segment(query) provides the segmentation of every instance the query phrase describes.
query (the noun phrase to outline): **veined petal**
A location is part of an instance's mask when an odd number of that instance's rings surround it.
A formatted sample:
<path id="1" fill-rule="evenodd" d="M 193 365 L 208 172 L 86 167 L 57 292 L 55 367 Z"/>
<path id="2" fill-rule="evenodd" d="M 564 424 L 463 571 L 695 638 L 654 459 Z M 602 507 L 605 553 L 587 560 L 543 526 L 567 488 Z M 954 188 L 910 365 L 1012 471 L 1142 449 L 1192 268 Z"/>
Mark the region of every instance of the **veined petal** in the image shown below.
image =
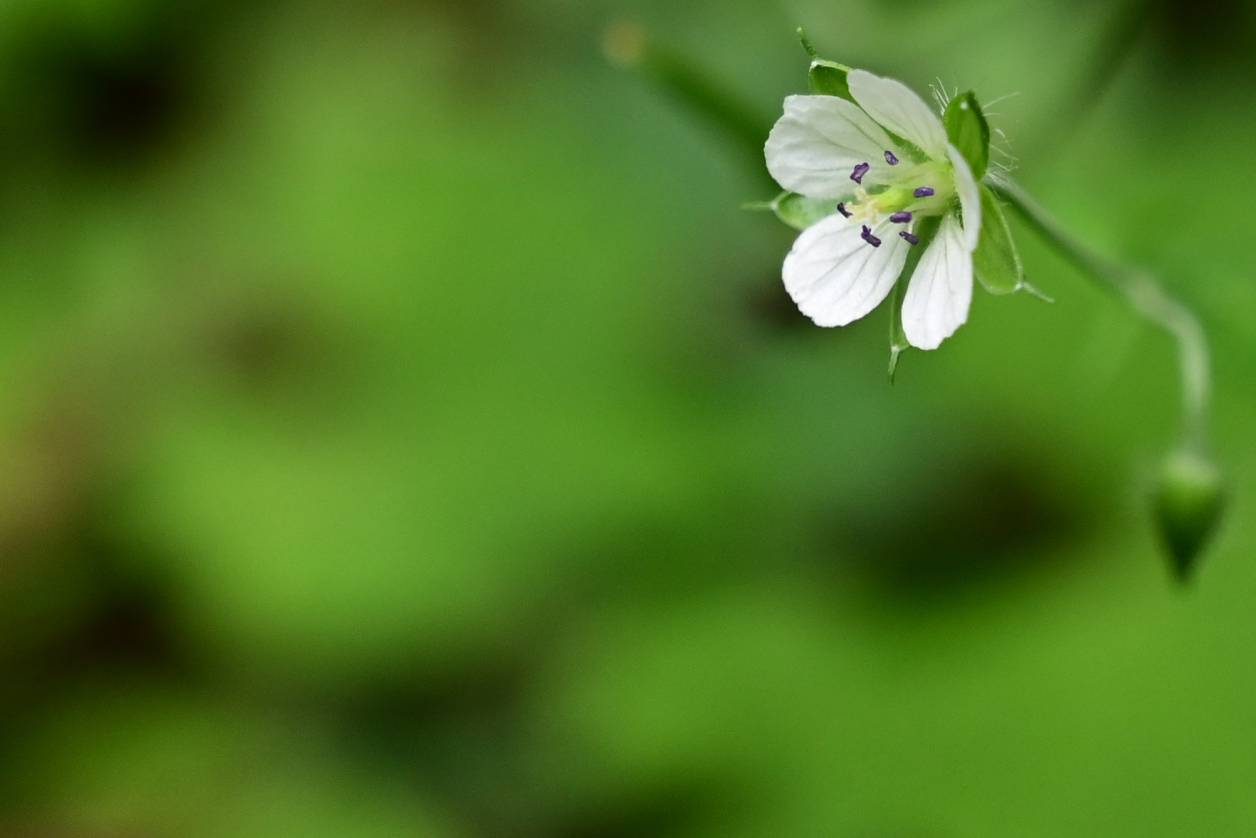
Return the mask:
<path id="1" fill-rule="evenodd" d="M 784 189 L 812 198 L 835 199 L 852 194 L 854 185 L 849 176 L 860 163 L 875 165 L 884 161 L 884 152 L 894 147 L 886 132 L 853 103 L 834 96 L 791 96 L 786 99 L 784 116 L 774 126 L 765 148 L 768 170 Z"/>
<path id="2" fill-rule="evenodd" d="M 835 214 L 802 232 L 784 263 L 783 276 L 787 291 L 802 311 L 820 326 L 844 326 L 868 314 L 886 297 L 902 271 L 910 245 L 897 235 L 898 226 L 885 221 L 872 232 L 883 240 L 880 247 L 873 247 L 861 237 L 862 225 Z"/>
<path id="3" fill-rule="evenodd" d="M 979 187 L 966 160 L 956 147 L 948 144 L 947 149 L 955 169 L 956 188 L 961 206 L 966 245 L 970 253 L 978 247 L 982 221 L 982 205 Z"/>
<path id="4" fill-rule="evenodd" d="M 961 325 L 966 322 L 973 292 L 973 267 L 971 253 L 967 246 L 966 234 L 955 214 L 948 214 L 943 220 L 936 236 L 923 255 L 911 279 L 903 302 L 902 321 L 905 334 L 912 345 L 921 349 L 935 349 Z"/>
<path id="5" fill-rule="evenodd" d="M 941 119 L 917 94 L 904 84 L 894 79 L 883 78 L 862 70 L 853 70 L 847 75 L 851 93 L 860 107 L 883 127 L 914 144 L 933 159 L 945 159 L 947 151 L 947 135 Z"/>

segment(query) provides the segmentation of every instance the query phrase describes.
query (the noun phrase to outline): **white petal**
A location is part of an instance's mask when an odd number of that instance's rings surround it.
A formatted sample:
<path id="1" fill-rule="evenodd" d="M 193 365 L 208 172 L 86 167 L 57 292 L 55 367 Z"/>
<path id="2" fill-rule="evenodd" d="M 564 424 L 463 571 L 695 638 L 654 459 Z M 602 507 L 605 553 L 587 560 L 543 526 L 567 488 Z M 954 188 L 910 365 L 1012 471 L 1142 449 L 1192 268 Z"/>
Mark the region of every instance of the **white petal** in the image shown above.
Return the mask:
<path id="1" fill-rule="evenodd" d="M 874 247 L 861 238 L 862 226 L 839 215 L 833 215 L 802 232 L 784 263 L 783 276 L 787 290 L 802 312 L 821 326 L 844 326 L 868 314 L 886 297 L 901 273 L 910 247 L 897 233 L 898 227 L 886 220 L 873 233 L 882 239 L 881 247 Z"/>
<path id="2" fill-rule="evenodd" d="M 813 198 L 834 199 L 852 195 L 855 185 L 849 178 L 855 167 L 862 163 L 884 166 L 884 152 L 895 148 L 885 131 L 853 103 L 834 96 L 791 96 L 786 99 L 784 116 L 775 124 L 765 149 L 768 171 L 783 188 Z"/>
<path id="3" fill-rule="evenodd" d="M 966 245 L 970 252 L 975 250 L 978 246 L 982 220 L 981 198 L 978 185 L 964 157 L 953 145 L 948 145 L 947 149 L 954 167 L 956 179 L 956 187 L 961 206 Z"/>
<path id="4" fill-rule="evenodd" d="M 964 230 L 954 214 L 947 214 L 936 236 L 922 257 L 912 277 L 903 303 L 902 322 L 906 336 L 912 345 L 921 349 L 934 349 L 966 322 L 973 292 L 973 269 L 971 253 L 967 246 Z"/>
<path id="5" fill-rule="evenodd" d="M 863 110 L 885 128 L 917 146 L 933 159 L 944 159 L 946 155 L 947 136 L 940 118 L 915 92 L 899 81 L 880 77 L 862 70 L 852 70 L 848 75 L 848 82 L 852 96 Z"/>

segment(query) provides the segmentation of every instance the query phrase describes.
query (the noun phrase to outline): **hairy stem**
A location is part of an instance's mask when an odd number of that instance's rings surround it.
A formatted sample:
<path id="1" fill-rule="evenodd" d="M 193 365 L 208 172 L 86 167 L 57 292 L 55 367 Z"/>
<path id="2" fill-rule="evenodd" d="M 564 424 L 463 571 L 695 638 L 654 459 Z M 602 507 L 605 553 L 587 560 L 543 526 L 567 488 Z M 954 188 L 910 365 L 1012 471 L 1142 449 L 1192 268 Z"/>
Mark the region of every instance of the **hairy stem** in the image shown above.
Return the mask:
<path id="1" fill-rule="evenodd" d="M 1193 312 L 1168 294 L 1151 275 L 1116 263 L 1090 250 L 1065 231 L 1022 187 L 1004 176 L 990 175 L 985 182 L 1004 200 L 1015 208 L 1032 229 L 1076 267 L 1108 289 L 1123 297 L 1138 314 L 1167 331 L 1175 339 L 1179 352 L 1182 384 L 1184 445 L 1189 451 L 1203 454 L 1206 443 L 1208 407 L 1211 396 L 1211 376 L 1209 348 L 1203 327 Z"/>

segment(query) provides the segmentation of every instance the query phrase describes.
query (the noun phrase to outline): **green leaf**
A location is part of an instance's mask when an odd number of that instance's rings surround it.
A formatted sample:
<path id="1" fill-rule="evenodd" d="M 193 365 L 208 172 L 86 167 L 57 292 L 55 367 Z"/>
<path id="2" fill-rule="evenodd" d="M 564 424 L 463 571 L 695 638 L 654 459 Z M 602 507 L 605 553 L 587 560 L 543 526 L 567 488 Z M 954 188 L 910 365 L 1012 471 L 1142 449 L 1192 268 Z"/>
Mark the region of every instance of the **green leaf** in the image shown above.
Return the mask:
<path id="1" fill-rule="evenodd" d="M 829 199 L 814 199 L 786 191 L 770 204 L 770 207 L 784 223 L 799 230 L 804 230 L 819 221 L 837 212 L 838 201 Z"/>
<path id="2" fill-rule="evenodd" d="M 994 294 L 1010 294 L 1027 287 L 1024 278 L 1023 266 L 1002 207 L 998 199 L 987 185 L 980 184 L 982 215 L 982 225 L 978 247 L 973 255 L 974 272 L 986 290 Z"/>
<path id="3" fill-rule="evenodd" d="M 834 62 L 818 59 L 813 61 L 809 74 L 810 87 L 813 94 L 836 96 L 853 102 L 847 78 L 850 68 Z"/>
<path id="4" fill-rule="evenodd" d="M 970 91 L 955 97 L 949 104 L 944 115 L 944 122 L 950 143 L 958 149 L 968 163 L 975 178 L 979 181 L 987 171 L 989 158 L 990 133 L 988 124 L 974 93 Z"/>

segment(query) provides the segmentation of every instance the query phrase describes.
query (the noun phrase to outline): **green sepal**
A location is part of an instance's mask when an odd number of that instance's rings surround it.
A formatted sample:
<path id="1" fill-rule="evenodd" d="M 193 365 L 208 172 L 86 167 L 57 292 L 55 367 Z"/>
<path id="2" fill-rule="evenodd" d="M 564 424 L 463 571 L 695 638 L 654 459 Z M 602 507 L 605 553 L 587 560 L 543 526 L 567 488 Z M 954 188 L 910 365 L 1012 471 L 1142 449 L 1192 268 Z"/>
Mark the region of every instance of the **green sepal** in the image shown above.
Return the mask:
<path id="1" fill-rule="evenodd" d="M 894 383 L 899 359 L 902 353 L 911 347 L 902 324 L 902 306 L 909 281 L 929 244 L 933 241 L 941 225 L 942 218 L 938 216 L 924 218 L 914 230 L 920 244 L 912 246 L 900 275 L 891 293 L 890 302 L 891 321 L 890 326 L 890 358 L 888 372 L 890 384 Z"/>
<path id="2" fill-rule="evenodd" d="M 1155 512 L 1161 532 L 1173 562 L 1175 573 L 1183 582 L 1188 578 L 1201 551 L 1213 534 L 1221 518 L 1225 504 L 1225 491 L 1223 479 L 1215 466 L 1200 454 L 1185 451 L 1172 454 L 1163 465 L 1155 501 Z"/>
<path id="3" fill-rule="evenodd" d="M 974 271 L 978 279 L 988 292 L 998 295 L 1011 294 L 1026 287 L 1023 265 L 1013 239 L 1009 225 L 1000 202 L 991 189 L 985 183 L 978 185 L 981 197 L 982 221 L 979 243 L 973 255 Z"/>
<path id="4" fill-rule="evenodd" d="M 971 168 L 974 178 L 980 180 L 987 171 L 989 159 L 990 131 L 987 121 L 974 93 L 970 91 L 956 96 L 948 105 L 943 118 L 949 142 L 959 150 Z"/>
<path id="5" fill-rule="evenodd" d="M 804 230 L 821 220 L 837 212 L 838 201 L 829 199 L 812 199 L 790 192 L 785 192 L 768 205 L 784 223 L 799 230 Z"/>
<path id="6" fill-rule="evenodd" d="M 908 281 L 905 275 L 901 275 L 897 281 L 891 293 L 890 314 L 891 318 L 890 329 L 890 358 L 888 368 L 889 381 L 891 385 L 895 382 L 898 363 L 901 354 L 912 347 L 906 337 L 902 324 L 902 305 L 905 294 L 905 287 Z"/>
<path id="7" fill-rule="evenodd" d="M 813 94 L 835 96 L 854 102 L 849 86 L 847 78 L 850 68 L 834 62 L 818 59 L 813 61 L 809 73 L 810 88 Z"/>
<path id="8" fill-rule="evenodd" d="M 854 100 L 850 92 L 847 78 L 850 68 L 844 65 L 819 58 L 818 53 L 800 27 L 797 32 L 803 48 L 812 62 L 809 73 L 810 90 L 813 94 L 836 96 L 853 102 Z"/>

